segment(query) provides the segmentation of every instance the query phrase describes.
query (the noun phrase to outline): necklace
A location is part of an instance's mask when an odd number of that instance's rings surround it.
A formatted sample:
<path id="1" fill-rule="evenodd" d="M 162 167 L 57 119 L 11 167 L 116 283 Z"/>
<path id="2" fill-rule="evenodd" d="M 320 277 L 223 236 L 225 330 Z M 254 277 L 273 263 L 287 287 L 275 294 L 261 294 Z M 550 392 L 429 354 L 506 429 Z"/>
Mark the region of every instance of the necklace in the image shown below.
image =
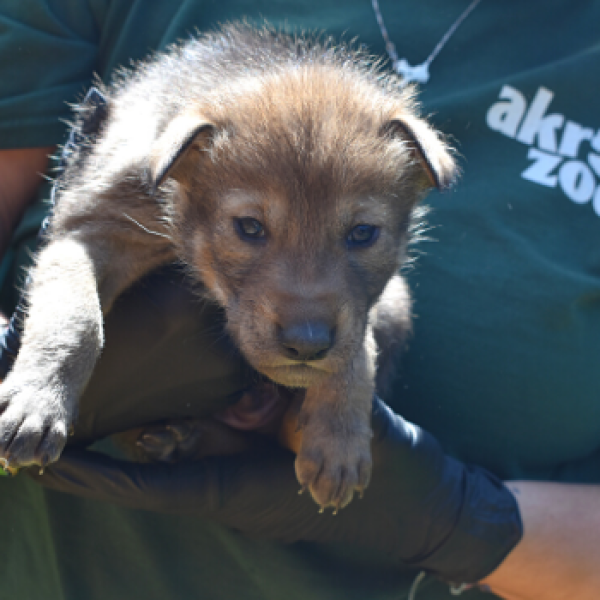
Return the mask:
<path id="1" fill-rule="evenodd" d="M 390 40 L 379 6 L 378 0 L 372 0 L 372 4 L 379 27 L 386 46 L 387 53 L 391 60 L 393 69 L 403 77 L 403 85 L 413 82 L 424 83 L 428 83 L 430 76 L 429 71 L 429 67 L 444 46 L 462 23 L 476 7 L 481 0 L 473 0 L 470 4 L 449 28 L 428 57 L 423 63 L 413 66 L 409 64 L 405 58 L 399 59 L 396 50 L 395 44 Z"/>

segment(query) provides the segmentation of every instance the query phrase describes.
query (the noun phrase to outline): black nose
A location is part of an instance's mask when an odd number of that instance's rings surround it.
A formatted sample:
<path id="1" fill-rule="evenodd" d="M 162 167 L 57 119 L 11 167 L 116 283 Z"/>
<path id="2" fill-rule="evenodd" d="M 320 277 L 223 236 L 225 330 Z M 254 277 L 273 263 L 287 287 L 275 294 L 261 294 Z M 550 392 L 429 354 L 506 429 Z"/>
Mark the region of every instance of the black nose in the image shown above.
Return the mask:
<path id="1" fill-rule="evenodd" d="M 322 322 L 313 322 L 305 321 L 305 322 L 279 328 L 279 340 L 284 353 L 287 358 L 299 361 L 309 361 L 320 360 L 326 356 L 333 343 L 334 335 L 334 331 L 326 324 Z"/>

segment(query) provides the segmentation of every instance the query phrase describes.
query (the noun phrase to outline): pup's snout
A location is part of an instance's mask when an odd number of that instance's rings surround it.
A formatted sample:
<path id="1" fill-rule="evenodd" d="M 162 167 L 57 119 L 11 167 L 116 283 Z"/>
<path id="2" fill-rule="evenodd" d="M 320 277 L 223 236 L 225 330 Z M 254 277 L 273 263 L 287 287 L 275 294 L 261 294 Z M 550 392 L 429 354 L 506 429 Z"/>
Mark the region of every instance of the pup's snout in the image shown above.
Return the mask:
<path id="1" fill-rule="evenodd" d="M 284 327 L 278 326 L 278 338 L 284 355 L 290 359 L 300 361 L 313 361 L 323 359 L 327 354 L 334 342 L 334 329 L 330 328 L 326 323 L 320 322 L 315 322 L 305 321 L 301 323 L 297 323 Z"/>

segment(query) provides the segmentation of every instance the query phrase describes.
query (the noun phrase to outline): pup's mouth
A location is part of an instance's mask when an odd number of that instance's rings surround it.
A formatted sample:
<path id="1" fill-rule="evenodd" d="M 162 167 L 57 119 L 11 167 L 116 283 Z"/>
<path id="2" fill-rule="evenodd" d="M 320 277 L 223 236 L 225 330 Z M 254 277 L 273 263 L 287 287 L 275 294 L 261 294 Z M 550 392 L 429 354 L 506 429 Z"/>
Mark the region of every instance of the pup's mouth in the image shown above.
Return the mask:
<path id="1" fill-rule="evenodd" d="M 213 414 L 214 418 L 235 429 L 244 430 L 252 430 L 264 433 L 274 433 L 278 428 L 280 420 L 297 393 L 287 388 L 282 387 L 265 380 L 254 385 L 244 393 L 236 404 Z"/>
<path id="2" fill-rule="evenodd" d="M 321 365 L 309 363 L 291 363 L 287 364 L 277 365 L 263 367 L 261 366 L 258 370 L 270 379 L 278 384 L 293 388 L 307 388 L 312 386 L 321 381 L 330 374 Z"/>

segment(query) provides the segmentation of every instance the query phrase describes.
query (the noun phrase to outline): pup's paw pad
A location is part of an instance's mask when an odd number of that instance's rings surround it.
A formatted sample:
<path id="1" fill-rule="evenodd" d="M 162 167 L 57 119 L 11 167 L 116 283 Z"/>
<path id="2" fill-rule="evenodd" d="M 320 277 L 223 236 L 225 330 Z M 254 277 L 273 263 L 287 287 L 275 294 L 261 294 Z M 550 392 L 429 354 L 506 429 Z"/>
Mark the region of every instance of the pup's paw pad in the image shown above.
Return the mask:
<path id="1" fill-rule="evenodd" d="M 0 456 L 12 467 L 21 467 L 36 464 L 42 467 L 58 459 L 66 443 L 70 419 L 61 406 L 60 400 L 50 396 L 47 392 L 37 393 L 26 390 L 14 391 L 3 386 L 0 390 Z"/>
<path id="2" fill-rule="evenodd" d="M 368 485 L 371 471 L 370 436 L 357 436 L 351 438 L 347 438 L 344 443 L 332 444 L 330 439 L 325 446 L 312 443 L 308 445 L 304 444 L 296 459 L 295 465 L 297 478 L 302 487 L 308 487 L 314 500 L 323 508 L 330 506 L 334 508 L 334 512 L 348 505 L 356 492 L 361 495 Z"/>

